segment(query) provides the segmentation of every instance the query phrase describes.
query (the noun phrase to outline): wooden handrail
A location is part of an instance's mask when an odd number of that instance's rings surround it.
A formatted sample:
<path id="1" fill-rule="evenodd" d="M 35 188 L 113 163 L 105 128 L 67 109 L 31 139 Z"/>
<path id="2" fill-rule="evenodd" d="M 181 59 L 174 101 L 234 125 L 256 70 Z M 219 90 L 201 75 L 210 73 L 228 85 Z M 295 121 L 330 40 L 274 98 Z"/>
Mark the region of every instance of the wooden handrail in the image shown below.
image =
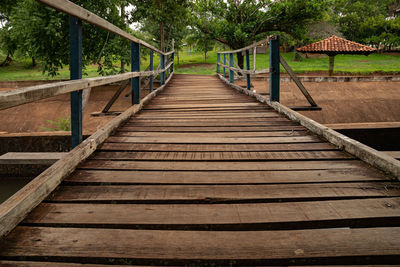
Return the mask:
<path id="1" fill-rule="evenodd" d="M 228 67 L 230 66 L 221 63 L 217 63 L 217 65 L 221 66 L 234 71 L 239 72 L 243 74 L 266 74 L 270 73 L 270 71 L 269 69 L 255 70 L 246 70 L 238 68 L 232 67 Z"/>
<path id="2" fill-rule="evenodd" d="M 268 38 L 252 44 L 252 45 L 247 46 L 243 48 L 231 51 L 227 51 L 219 52 L 216 53 L 223 54 L 227 54 L 241 52 L 248 50 L 251 48 L 256 47 L 261 44 L 266 43 L 267 43 L 270 38 L 269 36 Z"/>
<path id="3" fill-rule="evenodd" d="M 143 77 L 153 75 L 157 75 L 164 72 L 172 66 L 174 62 L 170 62 L 165 68 L 158 70 L 151 71 L 133 72 L 109 76 L 66 81 L 34 86 L 17 89 L 14 89 L 0 92 L 0 110 L 1 110 L 28 103 L 47 98 L 88 88 L 104 85 L 137 77 Z"/>
<path id="4" fill-rule="evenodd" d="M 97 26 L 108 31 L 118 35 L 133 42 L 135 42 L 152 50 L 163 55 L 171 54 L 175 51 L 164 52 L 156 48 L 142 40 L 139 39 L 124 31 L 118 27 L 91 12 L 67 0 L 35 0 L 60 11 L 64 13 L 78 18 L 81 20 Z"/>

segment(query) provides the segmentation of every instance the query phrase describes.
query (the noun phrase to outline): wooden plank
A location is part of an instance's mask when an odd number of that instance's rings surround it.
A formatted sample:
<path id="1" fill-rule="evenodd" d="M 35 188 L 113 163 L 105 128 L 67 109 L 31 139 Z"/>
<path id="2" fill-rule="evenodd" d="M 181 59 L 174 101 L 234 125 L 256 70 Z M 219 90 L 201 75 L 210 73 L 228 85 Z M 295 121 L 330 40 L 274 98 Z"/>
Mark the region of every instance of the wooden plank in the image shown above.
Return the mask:
<path id="1" fill-rule="evenodd" d="M 205 122 L 198 122 L 194 119 L 193 122 L 156 122 L 128 122 L 124 125 L 129 126 L 135 126 L 139 127 L 144 126 L 158 126 L 162 127 L 166 126 L 189 127 L 205 127 L 210 126 L 208 127 L 227 126 L 251 126 L 255 127 L 258 126 L 273 125 L 277 126 L 278 125 L 282 125 L 286 126 L 291 125 L 297 125 L 290 121 L 271 121 L 267 123 L 265 122 L 253 122 L 253 123 L 245 121 L 241 122 L 240 121 L 236 122 L 215 121 Z"/>
<path id="2" fill-rule="evenodd" d="M 267 184 L 292 183 L 333 182 L 370 181 L 390 181 L 390 179 L 377 171 L 372 169 L 358 168 L 350 169 L 309 170 L 283 171 L 285 170 L 268 171 L 258 171 L 254 172 L 242 171 L 229 172 L 209 171 L 132 171 L 126 170 L 122 171 L 116 170 L 78 170 L 71 176 L 64 180 L 69 183 L 100 184 L 104 183 L 107 184 Z"/>
<path id="3" fill-rule="evenodd" d="M 400 151 L 381 151 L 384 153 L 394 158 L 399 159 L 400 159 Z"/>
<path id="4" fill-rule="evenodd" d="M 57 262 L 53 262 L 45 261 L 47 262 L 39 261 L 1 261 L 0 259 L 0 266 L 5 267 L 52 267 L 56 266 L 63 267 L 104 267 L 109 266 L 111 265 L 95 264 L 87 264 L 73 263 Z M 127 265 L 113 265 L 113 267 L 120 267 L 125 266 Z M 138 267 L 144 267 L 143 265 L 141 266 L 135 266 Z"/>
<path id="5" fill-rule="evenodd" d="M 78 164 L 87 158 L 109 135 L 118 128 L 121 123 L 125 121 L 144 107 L 142 106 L 147 103 L 161 91 L 166 87 L 164 85 L 145 97 L 140 104 L 130 108 L 123 113 L 106 124 L 71 151 L 65 156 L 43 172 L 11 197 L 0 205 L 0 237 L 4 236 L 16 226 L 25 216 L 29 212 L 51 193 L 61 182 L 66 177 L 71 174 Z M 169 81 L 173 75 L 171 75 Z"/>
<path id="6" fill-rule="evenodd" d="M 0 156 L 0 164 L 35 164 L 50 165 L 54 163 L 58 160 L 60 159 L 68 153 L 58 152 L 9 152 Z"/>
<path id="7" fill-rule="evenodd" d="M 400 191 L 397 183 L 383 182 L 355 182 L 353 183 L 324 183 L 302 184 L 235 185 L 128 185 L 78 186 L 61 186 L 46 200 L 53 202 L 89 202 L 94 203 L 105 202 L 109 203 L 113 202 L 132 203 L 208 203 L 241 202 L 265 202 L 315 200 L 376 197 L 394 197 L 400 196 Z"/>
<path id="8" fill-rule="evenodd" d="M 149 114 L 143 113 L 135 115 L 132 119 L 137 118 L 143 119 L 150 120 L 157 118 L 174 119 L 180 119 L 178 118 L 186 119 L 190 118 L 193 119 L 200 118 L 206 115 L 207 115 L 208 118 L 222 119 L 229 118 L 275 118 L 280 116 L 273 112 L 254 113 L 248 114 L 229 113 L 215 114 L 215 112 L 203 113 L 195 112 L 197 113 L 186 113 L 186 112 L 182 114 L 170 114 L 172 113 L 167 114 L 161 113 L 157 114 L 151 113 L 153 114 Z"/>
<path id="9" fill-rule="evenodd" d="M 189 124 L 194 123 L 199 124 L 216 123 L 216 122 L 230 125 L 236 122 L 237 123 L 254 125 L 258 125 L 261 123 L 265 125 L 271 122 L 273 123 L 278 122 L 291 122 L 287 119 L 282 117 L 270 117 L 268 118 L 241 118 L 243 119 L 235 118 L 223 118 L 225 119 L 217 118 L 198 118 L 194 119 L 188 118 L 189 119 L 183 118 L 168 119 L 162 118 L 149 120 L 145 120 L 140 118 L 134 118 L 130 119 L 127 123 L 138 123 L 157 124 L 165 122 L 166 123 L 187 123 Z"/>
<path id="10" fill-rule="evenodd" d="M 204 127 L 198 126 L 153 126 L 144 126 L 138 127 L 130 126 L 126 126 L 119 128 L 124 131 L 137 132 L 197 132 L 201 132 L 205 133 L 214 132 L 240 132 L 245 131 L 249 132 L 263 131 L 265 132 L 270 131 L 289 131 L 304 130 L 304 126 L 298 126 L 294 124 L 289 125 L 276 125 L 254 126 L 223 126 L 219 127 L 211 126 Z"/>
<path id="11" fill-rule="evenodd" d="M 326 124 L 324 125 L 328 127 L 335 130 L 359 129 L 377 129 L 396 128 L 400 128 L 400 122 L 367 122 L 365 123 L 350 123 L 330 124 Z"/>
<path id="12" fill-rule="evenodd" d="M 268 43 L 269 37 L 268 38 L 254 43 L 250 45 L 243 48 L 231 51 L 227 51 L 219 52 L 217 53 L 223 54 L 227 54 L 241 52 L 248 50 L 251 48 L 257 47 L 257 46 L 261 45 L 266 44 Z"/>
<path id="13" fill-rule="evenodd" d="M 354 160 L 321 161 L 303 161 L 269 162 L 247 162 L 239 165 L 237 162 L 190 162 L 190 164 L 186 162 L 162 161 L 115 161 L 93 160 L 87 160 L 79 167 L 82 169 L 91 169 L 138 170 L 163 170 L 161 171 L 174 170 L 176 171 L 181 170 L 190 170 L 197 171 L 195 170 L 236 171 L 242 170 L 249 171 L 259 171 L 282 170 L 324 170 L 341 168 L 340 169 L 346 168 L 350 169 L 362 167 L 367 168 L 369 166 L 360 161 Z"/>
<path id="14" fill-rule="evenodd" d="M 114 264 L 130 262 L 132 264 L 144 259 L 152 260 L 152 264 L 162 263 L 187 264 L 204 261 L 217 261 L 218 264 L 227 265 L 233 260 L 238 264 L 252 264 L 256 262 L 266 264 L 284 265 L 295 264 L 301 259 L 300 263 L 321 263 L 324 257 L 339 264 L 351 263 L 355 261 L 359 263 L 367 263 L 375 260 L 383 264 L 394 263 L 399 264 L 400 240 L 395 237 L 400 235 L 400 227 L 386 228 L 346 229 L 345 228 L 283 231 L 240 231 L 235 233 L 214 231 L 158 231 L 119 229 L 56 228 L 44 227 L 17 227 L 4 241 L 0 256 L 5 257 L 13 257 L 20 256 L 53 259 L 51 258 L 66 259 L 77 258 L 87 262 L 103 263 L 112 259 Z M 20 239 L 19 236 L 31 236 L 26 239 Z"/>
<path id="15" fill-rule="evenodd" d="M 252 151 L 305 151 L 332 150 L 336 150 L 335 147 L 328 143 L 301 143 L 269 144 L 214 144 L 210 145 L 204 144 L 154 144 L 148 143 L 144 144 L 122 143 L 112 143 L 104 142 L 100 148 L 101 151 L 109 151 L 107 150 L 116 151 L 173 151 L 190 151 L 194 152 L 199 151 L 211 152 L 224 151 L 235 151 L 239 152 Z"/>
<path id="16" fill-rule="evenodd" d="M 190 137 L 182 138 L 177 138 L 145 137 L 115 137 L 115 136 L 108 138 L 108 142 L 118 142 L 141 143 L 172 143 L 179 144 L 177 143 L 208 144 L 228 144 L 232 143 L 255 144 L 282 143 L 295 143 L 314 142 L 318 142 L 321 140 L 319 138 L 312 136 L 285 137 L 265 137 L 261 138 L 255 137 L 242 138 L 228 137 L 215 138 L 211 137 L 198 138 L 194 138 Z"/>
<path id="17" fill-rule="evenodd" d="M 203 229 L 212 230 L 271 230 L 319 228 L 325 228 L 359 226 L 389 226 L 400 221 L 400 198 L 386 198 L 382 199 L 366 199 L 278 203 L 228 204 L 213 205 L 211 204 L 195 205 L 179 204 L 164 205 L 156 204 L 143 205 L 133 204 L 82 204 L 44 203 L 38 206 L 22 223 L 33 226 L 80 226 L 91 227 L 124 228 L 179 229 L 183 227 L 187 230 Z"/>
<path id="18" fill-rule="evenodd" d="M 251 102 L 249 103 L 225 103 L 205 104 L 194 104 L 190 105 L 186 104 L 176 104 L 152 105 L 148 105 L 145 110 L 152 109 L 187 109 L 189 110 L 195 108 L 224 108 L 230 107 L 228 108 L 249 107 L 262 107 L 263 105 L 259 103 Z"/>
<path id="19" fill-rule="evenodd" d="M 91 159 L 102 160 L 139 160 L 176 161 L 262 161 L 300 160 L 329 160 L 350 159 L 354 159 L 354 157 L 341 151 L 306 151 L 298 152 L 300 151 L 282 152 L 177 152 L 168 151 L 160 152 L 134 152 L 136 153 L 128 152 L 115 152 L 107 151 L 105 152 L 97 152 L 92 155 Z"/>
<path id="20" fill-rule="evenodd" d="M 271 131 L 269 132 L 216 132 L 211 135 L 214 137 L 273 137 L 294 136 L 303 136 L 307 135 L 307 131 Z M 179 133 L 157 132 L 130 132 L 128 128 L 128 130 L 124 130 L 124 128 L 121 128 L 113 135 L 123 137 L 121 136 L 129 137 L 127 136 L 136 137 L 158 137 L 165 138 L 174 137 L 178 138 L 179 137 L 186 138 L 188 135 L 188 133 Z M 207 133 L 194 133 L 190 133 L 190 137 L 197 137 L 202 138 L 211 136 Z"/>

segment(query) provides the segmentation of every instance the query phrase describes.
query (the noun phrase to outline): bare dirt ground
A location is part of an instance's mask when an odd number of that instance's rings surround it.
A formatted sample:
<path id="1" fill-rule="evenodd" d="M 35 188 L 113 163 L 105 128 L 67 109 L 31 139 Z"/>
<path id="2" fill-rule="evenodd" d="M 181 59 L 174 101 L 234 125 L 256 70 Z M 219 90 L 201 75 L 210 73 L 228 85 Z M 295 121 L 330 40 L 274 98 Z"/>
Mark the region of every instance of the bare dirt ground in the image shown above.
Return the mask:
<path id="1" fill-rule="evenodd" d="M 377 122 L 400 122 L 400 82 L 333 82 L 329 83 L 307 82 L 305 86 L 319 106 L 323 107 L 321 111 L 301 111 L 301 113 L 321 123 L 327 124 L 338 123 Z M 64 95 L 0 111 L 0 133 L 42 132 L 44 127 L 49 127 L 45 120 L 54 121 L 61 117 L 65 118 L 70 116 L 70 110 L 69 95 Z M 114 117 L 94 117 L 89 114 L 96 112 L 100 112 L 117 89 L 118 85 L 93 88 L 84 118 L 83 127 L 85 135 L 92 133 Z M 281 82 L 281 102 L 288 107 L 307 106 L 307 102 L 297 87 L 293 82 Z M 125 93 L 129 91 L 129 86 L 113 106 L 110 111 L 125 111 L 130 105 L 130 97 L 124 98 Z M 269 83 L 265 81 L 253 81 L 257 93 L 267 93 L 269 89 Z M 143 90 L 142 97 L 146 95 L 148 91 Z"/>
<path id="2" fill-rule="evenodd" d="M 323 109 L 320 111 L 299 111 L 304 115 L 323 124 L 342 123 L 377 122 L 400 122 L 400 82 L 305 82 L 304 85 L 318 105 Z M 297 87 L 294 82 L 281 82 L 281 103 L 289 107 L 310 106 Z M 269 82 L 265 81 L 253 81 L 254 89 L 259 93 L 269 93 Z M 244 85 L 244 82 L 239 83 Z"/>

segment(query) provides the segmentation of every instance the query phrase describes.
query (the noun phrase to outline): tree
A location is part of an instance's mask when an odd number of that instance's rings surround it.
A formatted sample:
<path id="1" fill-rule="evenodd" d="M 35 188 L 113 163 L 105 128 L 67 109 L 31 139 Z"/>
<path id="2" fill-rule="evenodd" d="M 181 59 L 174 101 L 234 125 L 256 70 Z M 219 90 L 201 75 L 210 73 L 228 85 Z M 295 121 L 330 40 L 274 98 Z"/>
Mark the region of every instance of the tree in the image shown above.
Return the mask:
<path id="1" fill-rule="evenodd" d="M 14 6 L 9 17 L 9 23 L 11 35 L 15 41 L 19 50 L 31 57 L 42 61 L 43 72 L 47 72 L 51 76 L 57 75 L 60 68 L 69 64 L 69 21 L 68 16 L 51 8 L 45 6 L 33 0 L 19 0 Z M 85 66 L 91 63 L 97 63 L 99 67 L 98 70 L 101 75 L 116 73 L 118 71 L 112 63 L 123 58 L 129 59 L 129 42 L 120 37 L 87 23 L 83 23 L 83 64 Z M 75 3 L 80 5 L 110 22 L 127 31 L 128 28 L 120 13 L 119 9 L 122 4 L 123 0 L 76 0 Z"/>
<path id="2" fill-rule="evenodd" d="M 1 26 L 0 31 L 0 50 L 6 54 L 6 58 L 0 63 L 0 67 L 8 65 L 12 61 L 12 57 L 16 49 L 16 43 L 10 32 L 11 28 L 10 23 L 10 17 L 12 9 L 15 4 L 16 0 L 2 0 L 0 7 L 0 22 Z"/>
<path id="3" fill-rule="evenodd" d="M 195 0 L 195 8 L 193 18 L 193 25 L 206 34 L 210 35 L 214 40 L 227 45 L 233 49 L 238 49 L 265 38 L 269 32 L 276 31 L 284 32 L 298 38 L 304 36 L 307 32 L 307 26 L 312 22 L 320 20 L 326 11 L 329 3 L 327 0 L 283 0 L 279 1 L 263 0 Z M 243 69 L 243 55 L 237 52 L 238 64 Z"/>
<path id="4" fill-rule="evenodd" d="M 195 44 L 198 49 L 204 53 L 204 63 L 206 63 L 207 57 L 207 52 L 211 51 L 214 47 L 215 42 L 214 41 L 210 36 L 205 34 L 197 29 L 192 29 L 190 34 L 186 37 L 187 43 L 194 44 Z"/>
<path id="5" fill-rule="evenodd" d="M 130 3 L 134 5 L 134 8 L 131 13 L 132 17 L 130 22 L 141 22 L 141 30 L 150 34 L 153 36 L 153 41 L 158 44 L 160 50 L 165 52 L 171 48 L 172 44 L 172 40 L 175 40 L 175 45 L 179 44 L 184 37 L 183 33 L 187 25 L 188 10 L 189 2 L 188 0 L 130 0 Z"/>
<path id="6" fill-rule="evenodd" d="M 335 19 L 339 26 L 340 30 L 347 39 L 354 41 L 373 45 L 377 47 L 381 46 L 388 47 L 399 44 L 399 27 L 400 23 L 396 12 L 400 7 L 400 0 L 381 0 L 378 5 L 375 0 L 335 0 L 334 10 L 336 15 Z"/>

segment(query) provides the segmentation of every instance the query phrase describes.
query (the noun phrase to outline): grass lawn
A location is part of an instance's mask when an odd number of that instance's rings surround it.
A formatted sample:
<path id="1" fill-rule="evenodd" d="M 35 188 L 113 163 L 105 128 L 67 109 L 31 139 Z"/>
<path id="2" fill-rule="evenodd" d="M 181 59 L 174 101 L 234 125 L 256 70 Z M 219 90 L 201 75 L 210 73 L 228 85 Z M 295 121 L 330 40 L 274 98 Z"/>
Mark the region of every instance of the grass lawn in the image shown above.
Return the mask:
<path id="1" fill-rule="evenodd" d="M 335 57 L 335 74 L 369 74 L 373 73 L 390 74 L 400 74 L 400 55 L 391 55 L 373 54 L 368 56 L 356 55 L 339 55 Z M 10 66 L 4 67 L 0 67 L 0 81 L 31 80 L 42 80 L 69 79 L 69 70 L 68 65 L 58 72 L 61 74 L 53 78 L 42 74 L 40 66 L 32 69 L 30 65 L 31 63 L 29 59 L 15 59 Z M 179 56 L 175 57 L 176 62 L 175 67 L 176 73 L 189 74 L 215 74 L 216 68 L 216 51 L 209 52 L 207 56 L 207 63 L 204 64 L 204 53 L 189 53 L 185 51 L 180 51 Z M 300 74 L 305 73 L 322 72 L 326 73 L 328 69 L 328 57 L 310 58 L 304 58 L 299 62 L 294 62 L 294 52 L 281 54 L 295 72 Z M 257 69 L 262 69 L 269 68 L 269 54 L 257 54 Z M 83 77 L 95 77 L 100 75 L 96 72 L 97 66 L 91 65 L 84 71 L 88 74 Z M 144 70 L 148 65 L 149 60 L 148 57 L 142 60 L 141 69 Z M 159 57 L 155 55 L 154 62 L 155 68 L 159 63 Z M 252 67 L 252 54 L 250 57 L 251 69 Z M 0 62 L 4 57 L 4 55 L 0 55 Z M 282 67 L 280 72 L 285 72 Z"/>

